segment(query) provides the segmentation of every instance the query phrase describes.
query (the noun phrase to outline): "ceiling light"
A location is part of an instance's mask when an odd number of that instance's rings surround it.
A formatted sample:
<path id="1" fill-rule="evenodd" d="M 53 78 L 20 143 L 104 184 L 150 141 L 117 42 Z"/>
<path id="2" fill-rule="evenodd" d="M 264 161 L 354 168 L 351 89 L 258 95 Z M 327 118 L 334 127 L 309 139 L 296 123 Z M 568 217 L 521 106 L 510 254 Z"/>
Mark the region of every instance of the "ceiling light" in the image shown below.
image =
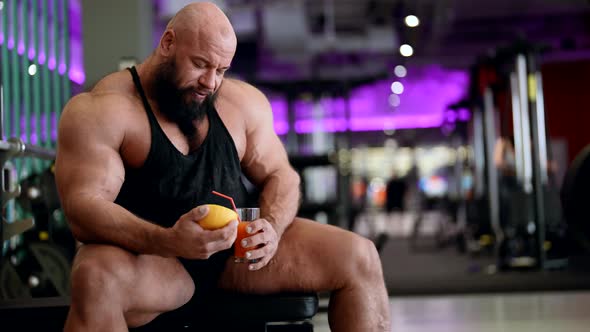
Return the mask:
<path id="1" fill-rule="evenodd" d="M 409 57 L 413 55 L 413 49 L 410 45 L 406 44 L 404 44 L 400 46 L 400 53 L 402 56 Z"/>
<path id="2" fill-rule="evenodd" d="M 409 15 L 405 17 L 405 22 L 408 27 L 416 27 L 418 26 L 420 22 L 417 16 L 413 15 Z"/>
<path id="3" fill-rule="evenodd" d="M 405 77 L 407 74 L 407 69 L 402 65 L 397 65 L 394 69 L 394 71 L 395 75 L 401 78 Z"/>
<path id="4" fill-rule="evenodd" d="M 395 94 L 402 94 L 404 90 L 404 87 L 402 83 L 397 81 L 395 82 L 393 82 L 391 86 L 391 91 Z"/>

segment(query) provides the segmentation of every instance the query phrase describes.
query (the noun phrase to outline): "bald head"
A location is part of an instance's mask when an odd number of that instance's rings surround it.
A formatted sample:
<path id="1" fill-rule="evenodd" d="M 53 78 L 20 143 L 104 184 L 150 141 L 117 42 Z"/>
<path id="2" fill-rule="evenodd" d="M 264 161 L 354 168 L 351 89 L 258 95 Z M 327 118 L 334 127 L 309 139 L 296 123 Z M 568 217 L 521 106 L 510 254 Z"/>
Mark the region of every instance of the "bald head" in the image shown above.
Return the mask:
<path id="1" fill-rule="evenodd" d="M 160 41 L 160 45 L 151 57 L 146 61 L 145 72 L 152 73 L 156 93 L 156 98 L 160 108 L 173 119 L 178 118 L 174 113 L 177 109 L 187 111 L 181 123 L 191 125 L 198 108 L 207 100 L 211 100 L 221 85 L 225 72 L 229 69 L 236 50 L 237 40 L 230 22 L 224 13 L 215 4 L 204 2 L 189 4 L 181 9 L 170 21 Z"/>
<path id="2" fill-rule="evenodd" d="M 170 29 L 174 31 L 177 37 L 181 40 L 193 40 L 196 38 L 211 38 L 232 44 L 236 44 L 236 36 L 232 26 L 229 20 L 222 10 L 214 4 L 209 2 L 196 2 L 188 5 L 182 8 L 170 21 L 167 26 L 167 30 Z"/>

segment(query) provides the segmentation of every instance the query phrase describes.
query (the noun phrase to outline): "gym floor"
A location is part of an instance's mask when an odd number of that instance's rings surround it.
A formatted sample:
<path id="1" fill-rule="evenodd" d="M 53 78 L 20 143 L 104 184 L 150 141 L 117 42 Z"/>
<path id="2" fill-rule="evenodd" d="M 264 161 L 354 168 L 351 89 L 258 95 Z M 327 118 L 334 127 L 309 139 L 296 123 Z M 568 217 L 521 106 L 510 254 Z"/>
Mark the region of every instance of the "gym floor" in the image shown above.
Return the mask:
<path id="1" fill-rule="evenodd" d="M 392 321 L 392 331 L 415 332 L 444 331 L 461 332 L 492 332 L 512 331 L 525 332 L 547 332 L 551 331 L 570 332 L 587 331 L 590 324 L 590 292 L 547 292 L 545 293 L 495 294 L 429 297 L 398 297 L 390 298 Z M 326 313 L 321 313 L 314 318 L 315 332 L 330 332 Z"/>

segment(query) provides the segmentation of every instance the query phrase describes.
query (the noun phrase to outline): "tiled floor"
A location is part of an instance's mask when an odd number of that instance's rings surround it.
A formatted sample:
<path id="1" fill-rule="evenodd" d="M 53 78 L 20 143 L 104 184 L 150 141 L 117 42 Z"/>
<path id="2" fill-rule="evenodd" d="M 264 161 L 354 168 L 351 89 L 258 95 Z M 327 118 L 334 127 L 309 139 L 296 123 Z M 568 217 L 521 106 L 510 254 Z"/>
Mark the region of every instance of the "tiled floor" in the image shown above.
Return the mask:
<path id="1" fill-rule="evenodd" d="M 438 297 L 421 297 L 391 298 L 392 331 L 409 332 L 428 332 L 432 331 L 443 332 L 513 332 L 575 332 L 590 331 L 590 292 L 570 292 L 566 293 L 496 294 Z M 315 332 L 326 332 L 330 331 L 325 314 L 319 314 L 314 318 Z"/>

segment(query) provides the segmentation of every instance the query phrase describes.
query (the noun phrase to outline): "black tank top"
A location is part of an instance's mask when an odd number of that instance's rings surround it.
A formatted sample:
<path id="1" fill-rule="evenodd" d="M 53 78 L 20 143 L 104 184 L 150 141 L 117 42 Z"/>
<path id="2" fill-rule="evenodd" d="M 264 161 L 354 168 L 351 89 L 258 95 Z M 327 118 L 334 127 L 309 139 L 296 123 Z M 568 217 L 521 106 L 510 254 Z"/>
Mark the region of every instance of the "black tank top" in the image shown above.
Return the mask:
<path id="1" fill-rule="evenodd" d="M 232 138 L 215 109 L 208 110 L 209 130 L 200 147 L 186 155 L 182 154 L 169 140 L 160 126 L 148 102 L 135 67 L 130 69 L 135 85 L 142 99 L 149 120 L 151 132 L 151 146 L 145 163 L 140 168 L 133 168 L 125 165 L 125 180 L 115 202 L 141 218 L 165 227 L 171 227 L 181 215 L 202 204 L 217 204 L 232 208 L 229 201 L 211 193 L 214 190 L 232 197 L 237 207 L 243 207 L 253 203 L 248 198 L 248 193 L 242 181 L 242 174 L 238 154 Z"/>

